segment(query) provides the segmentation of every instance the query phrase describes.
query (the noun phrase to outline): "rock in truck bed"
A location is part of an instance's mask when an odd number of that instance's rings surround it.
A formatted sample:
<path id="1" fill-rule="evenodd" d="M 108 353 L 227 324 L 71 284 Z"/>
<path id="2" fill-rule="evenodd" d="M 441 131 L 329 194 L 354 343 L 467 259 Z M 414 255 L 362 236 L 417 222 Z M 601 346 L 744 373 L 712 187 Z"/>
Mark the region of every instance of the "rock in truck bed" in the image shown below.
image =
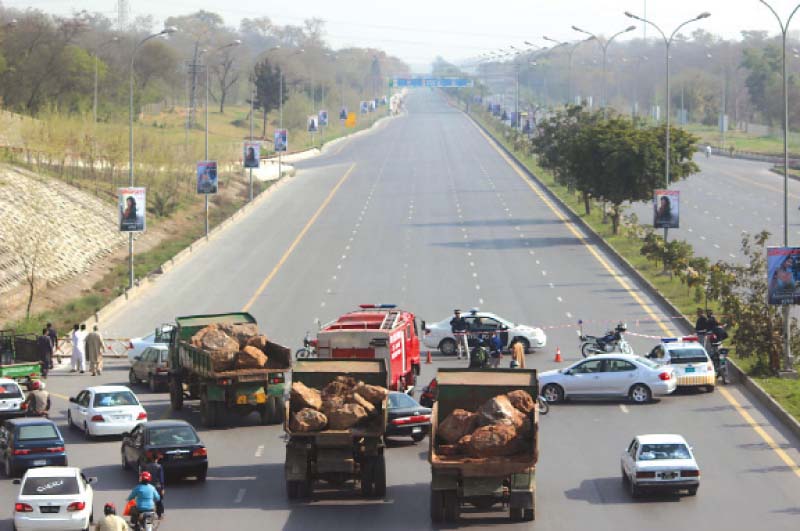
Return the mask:
<path id="1" fill-rule="evenodd" d="M 291 351 L 287 348 L 269 341 L 266 336 L 260 333 L 255 323 L 238 324 L 214 323 L 199 330 L 191 337 L 190 344 L 195 348 L 206 352 L 211 359 L 213 371 L 221 376 L 227 373 L 243 374 L 248 373 L 257 373 L 266 369 L 285 370 L 291 366 Z"/>
<path id="2" fill-rule="evenodd" d="M 350 376 L 341 375 L 334 378 L 320 389 L 309 387 L 298 381 L 293 382 L 291 387 L 289 429 L 295 433 L 310 433 L 331 430 L 337 431 L 369 426 L 373 424 L 380 424 L 382 413 L 383 403 L 388 395 L 388 390 L 384 387 L 366 384 Z"/>

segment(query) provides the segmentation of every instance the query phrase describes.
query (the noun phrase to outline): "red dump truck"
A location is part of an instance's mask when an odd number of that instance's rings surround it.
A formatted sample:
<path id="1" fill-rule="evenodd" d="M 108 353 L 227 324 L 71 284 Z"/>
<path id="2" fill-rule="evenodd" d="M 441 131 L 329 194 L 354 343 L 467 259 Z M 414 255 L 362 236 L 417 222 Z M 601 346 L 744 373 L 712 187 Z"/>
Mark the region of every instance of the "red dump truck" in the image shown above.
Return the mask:
<path id="1" fill-rule="evenodd" d="M 420 372 L 420 342 L 416 319 L 413 313 L 398 309 L 392 304 L 361 304 L 358 310 L 345 314 L 322 328 L 317 334 L 317 357 L 332 359 L 385 359 L 388 372 L 389 389 L 407 392 L 412 389 Z"/>

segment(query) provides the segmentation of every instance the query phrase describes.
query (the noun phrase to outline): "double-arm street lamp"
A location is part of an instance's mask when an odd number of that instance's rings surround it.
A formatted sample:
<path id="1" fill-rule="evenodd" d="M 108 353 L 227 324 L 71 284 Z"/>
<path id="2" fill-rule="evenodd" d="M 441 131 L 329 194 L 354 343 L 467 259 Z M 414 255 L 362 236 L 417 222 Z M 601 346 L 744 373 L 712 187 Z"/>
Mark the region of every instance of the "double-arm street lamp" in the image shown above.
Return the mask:
<path id="1" fill-rule="evenodd" d="M 136 44 L 131 54 L 130 65 L 129 113 L 129 186 L 133 187 L 135 182 L 134 177 L 134 156 L 133 133 L 134 107 L 134 64 L 136 55 L 142 45 L 152 39 L 177 32 L 177 28 L 170 26 L 157 33 L 152 34 L 143 39 Z M 134 287 L 133 250 L 133 233 L 129 231 L 129 289 Z"/>
<path id="2" fill-rule="evenodd" d="M 597 42 L 601 49 L 602 53 L 602 74 L 603 78 L 602 83 L 602 99 L 601 103 L 603 110 L 603 118 L 607 118 L 607 53 L 609 45 L 619 36 L 625 33 L 636 30 L 636 26 L 631 25 L 625 29 L 614 34 L 605 41 L 601 40 L 597 35 L 573 25 L 572 29 L 578 32 L 586 35 Z"/>
<path id="3" fill-rule="evenodd" d="M 572 74 L 573 56 L 579 46 L 584 43 L 594 40 L 594 37 L 590 37 L 586 39 L 573 43 L 564 42 L 545 36 L 542 38 L 558 45 L 552 49 L 562 46 L 567 47 L 568 59 L 568 104 L 572 104 L 573 100 L 573 78 Z"/>
<path id="4" fill-rule="evenodd" d="M 772 12 L 778 22 L 781 31 L 782 41 L 782 65 L 783 87 L 783 140 L 784 162 L 784 208 L 783 241 L 784 247 L 788 246 L 788 118 L 788 84 L 786 51 L 787 47 L 787 35 L 790 23 L 800 7 L 800 4 L 794 8 L 784 23 L 773 7 L 764 0 L 758 0 Z M 784 349 L 783 372 L 788 376 L 797 376 L 794 369 L 790 343 L 790 305 L 783 305 Z"/>

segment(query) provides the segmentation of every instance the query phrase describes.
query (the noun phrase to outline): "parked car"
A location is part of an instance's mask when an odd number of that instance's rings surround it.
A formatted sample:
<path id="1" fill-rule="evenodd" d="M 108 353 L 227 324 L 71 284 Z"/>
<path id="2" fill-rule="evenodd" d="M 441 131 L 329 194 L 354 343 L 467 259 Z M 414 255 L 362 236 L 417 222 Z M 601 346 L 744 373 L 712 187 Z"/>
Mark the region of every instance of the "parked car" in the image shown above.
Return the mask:
<path id="1" fill-rule="evenodd" d="M 705 349 L 700 343 L 695 335 L 675 338 L 663 338 L 659 344 L 651 350 L 647 357 L 660 365 L 673 367 L 676 373 L 678 387 L 702 387 L 708 392 L 715 391 L 716 375 L 713 362 Z"/>
<path id="2" fill-rule="evenodd" d="M 7 378 L 0 378 L 0 418 L 9 418 L 21 416 L 26 413 L 26 409 L 25 396 L 20 386 L 15 380 Z"/>
<path id="3" fill-rule="evenodd" d="M 168 363 L 168 345 L 164 345 L 158 344 L 145 349 L 141 355 L 135 358 L 129 372 L 129 381 L 131 385 L 136 385 L 142 382 L 147 382 L 151 392 L 156 392 L 167 387 L 169 374 Z"/>
<path id="4" fill-rule="evenodd" d="M 431 425 L 431 409 L 422 406 L 413 398 L 406 393 L 398 392 L 390 392 L 388 398 L 387 424 L 385 436 L 410 436 L 416 443 L 422 440 L 430 433 Z"/>
<path id="5" fill-rule="evenodd" d="M 558 402 L 568 398 L 581 398 L 596 397 L 615 398 L 627 397 L 635 403 L 647 403 L 655 396 L 671 394 L 676 389 L 677 381 L 674 370 L 670 366 L 663 367 L 651 361 L 636 355 L 616 353 L 599 355 L 577 362 L 564 369 L 546 371 L 539 373 L 539 383 L 542 396 L 549 402 Z"/>
<path id="6" fill-rule="evenodd" d="M 700 481 L 700 469 L 694 457 L 692 448 L 681 435 L 669 434 L 650 434 L 636 436 L 621 455 L 621 471 L 623 482 L 627 484 L 633 497 L 637 497 L 645 490 L 664 490 L 675 491 L 686 490 L 690 496 L 696 495 Z"/>
<path id="7" fill-rule="evenodd" d="M 80 469 L 72 467 L 47 467 L 29 469 L 21 480 L 13 480 L 17 484 L 21 484 L 14 508 L 14 529 L 19 531 L 36 530 L 87 530 L 93 521 L 93 489 L 91 485 L 97 482 L 97 478 L 86 478 Z"/>
<path id="8" fill-rule="evenodd" d="M 136 396 L 127 386 L 104 385 L 86 388 L 75 396 L 70 398 L 67 416 L 68 426 L 83 430 L 88 439 L 97 436 L 120 435 L 131 430 L 138 424 L 147 420 L 147 413 Z"/>
<path id="9" fill-rule="evenodd" d="M 146 348 L 156 345 L 169 345 L 173 325 L 169 324 L 165 324 L 155 329 L 153 333 L 137 338 L 130 339 L 127 352 L 128 361 L 132 366 L 137 356 L 141 356 Z"/>
<path id="10" fill-rule="evenodd" d="M 0 428 L 0 458 L 3 464 L 3 471 L 7 477 L 14 477 L 33 467 L 52 466 L 67 466 L 67 457 L 63 436 L 54 422 L 46 418 L 40 417 L 33 418 L 22 418 L 6 420 Z"/>
<path id="11" fill-rule="evenodd" d="M 467 322 L 469 335 L 468 343 L 473 347 L 478 334 L 490 335 L 499 332 L 504 348 L 509 348 L 516 342 L 521 342 L 527 350 L 545 348 L 547 341 L 546 335 L 541 328 L 514 323 L 495 314 L 472 309 L 468 314 L 463 316 Z M 439 322 L 431 324 L 423 324 L 423 343 L 426 348 L 437 349 L 446 355 L 452 355 L 456 353 L 456 341 L 451 331 L 450 322 L 452 315 Z"/>
<path id="12" fill-rule="evenodd" d="M 137 470 L 147 461 L 158 455 L 166 475 L 183 477 L 194 476 L 200 481 L 205 481 L 208 467 L 207 449 L 198 436 L 192 425 L 182 420 L 159 420 L 139 424 L 129 433 L 124 434 L 121 449 L 121 459 L 123 468 Z"/>

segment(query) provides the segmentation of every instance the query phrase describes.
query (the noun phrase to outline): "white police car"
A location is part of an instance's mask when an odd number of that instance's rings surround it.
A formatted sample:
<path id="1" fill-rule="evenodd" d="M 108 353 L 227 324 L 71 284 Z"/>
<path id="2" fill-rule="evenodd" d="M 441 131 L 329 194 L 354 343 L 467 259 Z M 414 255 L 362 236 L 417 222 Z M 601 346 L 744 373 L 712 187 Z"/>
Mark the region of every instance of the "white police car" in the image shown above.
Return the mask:
<path id="1" fill-rule="evenodd" d="M 660 344 L 653 348 L 646 357 L 657 363 L 672 366 L 677 376 L 677 387 L 702 387 L 709 392 L 713 392 L 715 388 L 716 377 L 713 362 L 696 336 L 686 336 L 671 338 L 662 338 Z"/>

